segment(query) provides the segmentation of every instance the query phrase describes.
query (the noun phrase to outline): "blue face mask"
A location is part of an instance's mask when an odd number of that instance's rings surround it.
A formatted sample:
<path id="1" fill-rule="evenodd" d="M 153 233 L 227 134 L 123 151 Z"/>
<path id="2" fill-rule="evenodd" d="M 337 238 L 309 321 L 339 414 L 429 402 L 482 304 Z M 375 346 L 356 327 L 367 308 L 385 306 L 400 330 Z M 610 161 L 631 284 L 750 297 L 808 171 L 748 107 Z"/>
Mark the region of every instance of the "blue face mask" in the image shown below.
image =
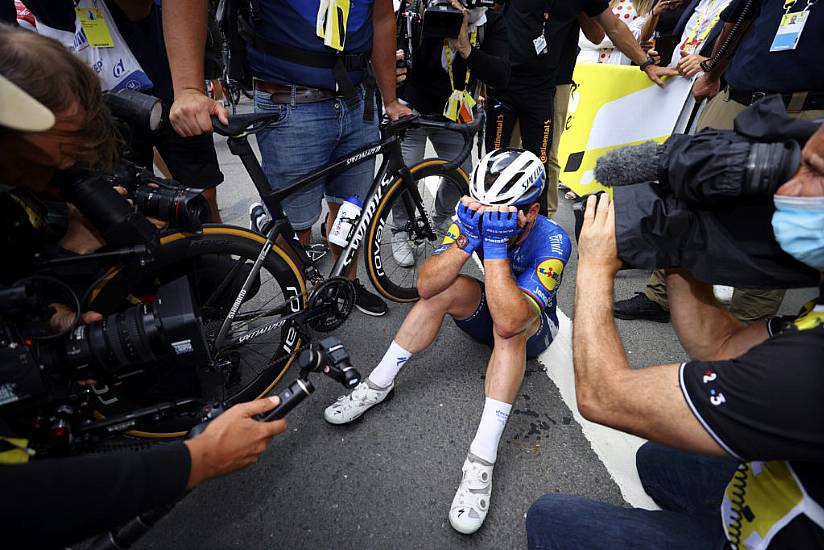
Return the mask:
<path id="1" fill-rule="evenodd" d="M 782 249 L 800 261 L 824 272 L 824 197 L 794 197 L 775 195 L 774 200 L 776 208 L 772 221 L 775 237 Z"/>

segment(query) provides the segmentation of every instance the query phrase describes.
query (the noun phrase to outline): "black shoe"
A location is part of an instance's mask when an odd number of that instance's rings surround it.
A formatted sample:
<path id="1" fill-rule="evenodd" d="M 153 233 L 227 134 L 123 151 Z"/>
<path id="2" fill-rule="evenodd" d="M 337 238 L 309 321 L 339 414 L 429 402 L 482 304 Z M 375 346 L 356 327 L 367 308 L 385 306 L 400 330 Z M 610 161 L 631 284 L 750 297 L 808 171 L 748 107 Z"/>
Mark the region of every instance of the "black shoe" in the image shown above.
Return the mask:
<path id="1" fill-rule="evenodd" d="M 375 316 L 382 316 L 386 314 L 388 310 L 386 303 L 378 296 L 370 292 L 360 283 L 358 279 L 353 280 L 356 294 L 355 299 L 355 306 L 362 312 L 368 315 Z"/>
<path id="2" fill-rule="evenodd" d="M 616 302 L 614 308 L 614 317 L 627 320 L 645 320 L 663 323 L 668 323 L 670 320 L 670 313 L 658 304 L 647 298 L 645 294 L 641 292 L 637 292 L 633 298 Z"/>

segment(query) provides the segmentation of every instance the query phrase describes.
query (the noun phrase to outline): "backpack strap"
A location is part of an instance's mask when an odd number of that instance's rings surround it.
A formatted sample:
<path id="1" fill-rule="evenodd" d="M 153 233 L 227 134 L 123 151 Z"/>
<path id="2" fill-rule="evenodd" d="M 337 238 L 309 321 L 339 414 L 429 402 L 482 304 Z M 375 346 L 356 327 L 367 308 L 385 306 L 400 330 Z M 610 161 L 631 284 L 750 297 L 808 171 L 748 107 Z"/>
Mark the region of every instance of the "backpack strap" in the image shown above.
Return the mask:
<path id="1" fill-rule="evenodd" d="M 366 97 L 364 120 L 372 121 L 374 116 L 373 101 L 375 86 L 375 81 L 372 75 L 370 60 L 370 55 L 366 53 L 348 54 L 332 51 L 317 52 L 274 43 L 266 39 L 254 31 L 252 24 L 242 16 L 238 18 L 238 29 L 245 42 L 255 49 L 277 58 L 301 65 L 332 70 L 337 84 L 348 105 L 352 106 L 358 102 L 358 90 L 349 77 L 348 71 L 357 70 L 363 70 L 367 73 L 364 85 Z M 252 22 L 256 19 L 253 6 L 251 16 Z"/>

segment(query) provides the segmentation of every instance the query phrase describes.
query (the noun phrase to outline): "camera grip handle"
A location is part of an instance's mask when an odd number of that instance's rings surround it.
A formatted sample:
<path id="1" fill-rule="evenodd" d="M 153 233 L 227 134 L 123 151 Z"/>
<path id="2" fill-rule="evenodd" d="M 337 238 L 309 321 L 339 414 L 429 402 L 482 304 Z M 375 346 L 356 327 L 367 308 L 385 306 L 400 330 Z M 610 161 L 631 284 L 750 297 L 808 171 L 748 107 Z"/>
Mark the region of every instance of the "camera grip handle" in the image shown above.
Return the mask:
<path id="1" fill-rule="evenodd" d="M 278 420 L 282 418 L 299 404 L 310 394 L 314 391 L 314 387 L 309 380 L 297 379 L 288 387 L 278 394 L 280 401 L 279 405 L 274 409 L 266 413 L 257 416 L 256 419 L 260 421 L 269 421 Z"/>

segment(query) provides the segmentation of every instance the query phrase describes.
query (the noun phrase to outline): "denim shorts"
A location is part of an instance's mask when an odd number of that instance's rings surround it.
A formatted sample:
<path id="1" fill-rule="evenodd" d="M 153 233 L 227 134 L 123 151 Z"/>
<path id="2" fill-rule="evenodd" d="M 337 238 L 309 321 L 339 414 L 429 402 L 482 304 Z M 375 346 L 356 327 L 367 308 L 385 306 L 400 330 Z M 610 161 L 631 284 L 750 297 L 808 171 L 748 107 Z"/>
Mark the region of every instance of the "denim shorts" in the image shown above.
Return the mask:
<path id="1" fill-rule="evenodd" d="M 486 299 L 484 284 L 478 281 L 482 290 L 480 303 L 474 312 L 468 318 L 461 320 L 455 320 L 455 325 L 475 340 L 492 348 L 494 344 L 494 323 Z M 557 334 L 559 325 L 554 307 L 541 310 L 540 321 L 540 326 L 534 335 L 527 340 L 526 351 L 526 359 L 533 359 L 549 347 Z"/>
<path id="2" fill-rule="evenodd" d="M 272 103 L 270 93 L 255 91 L 255 112 L 279 112 L 282 118 L 256 135 L 262 158 L 262 167 L 273 189 L 281 189 L 329 163 L 378 140 L 377 111 L 373 121 L 363 121 L 364 93 L 361 89 L 360 98 L 351 108 L 342 97 L 314 103 Z M 341 203 L 348 197 L 357 195 L 364 201 L 374 178 L 375 163 L 373 158 L 344 171 L 320 180 L 291 195 L 283 200 L 283 208 L 293 228 L 297 230 L 309 229 L 321 216 L 323 196 L 331 203 Z"/>

